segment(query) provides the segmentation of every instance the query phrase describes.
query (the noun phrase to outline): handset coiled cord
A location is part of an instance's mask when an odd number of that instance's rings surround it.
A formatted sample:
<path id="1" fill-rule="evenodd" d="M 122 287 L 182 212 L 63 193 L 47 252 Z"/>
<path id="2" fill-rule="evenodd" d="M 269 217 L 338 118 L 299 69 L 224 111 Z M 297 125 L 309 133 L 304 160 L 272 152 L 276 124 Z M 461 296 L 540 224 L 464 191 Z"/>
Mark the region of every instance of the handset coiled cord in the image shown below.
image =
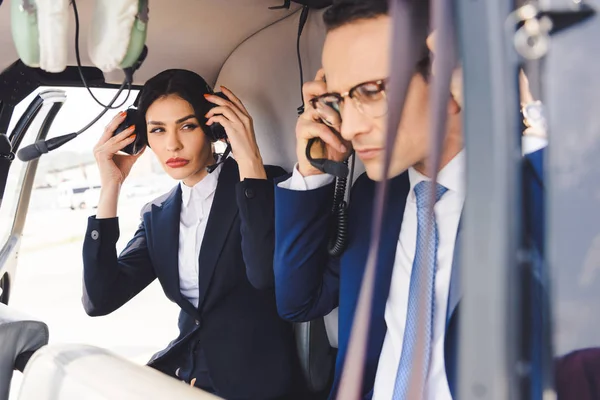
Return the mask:
<path id="1" fill-rule="evenodd" d="M 354 152 L 352 155 L 352 161 L 349 178 L 344 178 L 336 177 L 332 211 L 335 221 L 331 238 L 328 245 L 328 252 L 331 257 L 339 257 L 346 249 L 348 242 L 348 201 L 345 199 L 348 179 L 352 182 L 354 173 Z M 347 167 L 349 163 L 349 158 L 343 162 Z"/>

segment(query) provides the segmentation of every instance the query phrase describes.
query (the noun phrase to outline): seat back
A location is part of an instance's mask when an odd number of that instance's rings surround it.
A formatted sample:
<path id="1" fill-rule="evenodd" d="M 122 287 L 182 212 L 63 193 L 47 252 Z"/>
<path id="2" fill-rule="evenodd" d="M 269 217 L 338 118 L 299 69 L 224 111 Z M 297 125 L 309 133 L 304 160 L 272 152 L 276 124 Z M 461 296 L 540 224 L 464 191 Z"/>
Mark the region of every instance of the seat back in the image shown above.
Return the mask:
<path id="1" fill-rule="evenodd" d="M 9 397 L 10 385 L 17 360 L 20 356 L 37 350 L 48 343 L 49 335 L 47 325 L 13 309 L 5 304 L 0 303 L 0 400 L 8 400 Z"/>
<path id="2" fill-rule="evenodd" d="M 219 398 L 146 366 L 138 365 L 115 355 L 104 349 L 85 345 L 54 345 L 44 347 L 35 353 L 25 369 L 19 400 L 111 400 L 115 399 L 142 400 L 176 399 L 181 400 L 210 400 Z"/>
<path id="3" fill-rule="evenodd" d="M 332 374 L 335 363 L 335 352 L 330 345 L 325 326 L 324 319 L 320 318 L 309 322 L 295 324 L 295 334 L 298 353 L 300 363 L 305 381 L 310 391 L 316 393 L 324 391 L 328 389 L 331 382 Z"/>
<path id="4" fill-rule="evenodd" d="M 295 127 L 298 116 L 297 109 L 302 103 L 299 69 L 296 46 L 301 10 L 262 30 L 239 45 L 224 64 L 219 74 L 216 85 L 223 85 L 233 90 L 246 106 L 253 118 L 257 140 L 265 163 L 278 165 L 290 172 L 296 162 Z M 310 389 L 314 392 L 320 392 L 327 389 L 334 368 L 337 343 L 337 310 L 323 319 L 295 325 L 297 349 L 304 375 Z M 300 47 L 304 81 L 312 81 L 321 65 L 321 57 L 326 31 L 322 18 L 324 10 L 311 10 L 301 36 Z M 364 170 L 364 166 L 359 163 L 356 168 L 355 178 Z"/>

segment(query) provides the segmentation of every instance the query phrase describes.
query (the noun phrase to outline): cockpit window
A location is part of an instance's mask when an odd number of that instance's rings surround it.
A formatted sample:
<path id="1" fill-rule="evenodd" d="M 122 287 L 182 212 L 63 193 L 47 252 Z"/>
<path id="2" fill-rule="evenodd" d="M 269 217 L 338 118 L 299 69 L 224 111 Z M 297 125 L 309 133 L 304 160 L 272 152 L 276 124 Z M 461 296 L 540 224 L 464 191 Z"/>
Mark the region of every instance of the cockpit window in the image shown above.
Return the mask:
<path id="1" fill-rule="evenodd" d="M 19 254 L 17 279 L 12 286 L 10 305 L 47 323 L 50 329 L 52 342 L 67 342 L 87 343 L 108 349 L 135 362 L 144 363 L 176 334 L 177 307 L 165 300 L 158 283 L 153 284 L 131 302 L 126 309 L 108 317 L 97 319 L 87 317 L 81 304 L 82 278 L 81 249 L 87 219 L 95 214 L 101 186 L 93 149 L 104 128 L 116 114 L 131 105 L 138 94 L 133 89 L 128 100 L 121 108 L 110 111 L 91 128 L 72 141 L 40 158 L 33 187 Z M 151 151 L 147 151 L 136 163 L 122 189 L 118 212 L 122 238 L 117 245 L 117 251 L 121 250 L 139 225 L 140 211 L 145 204 L 173 187 L 175 183 L 164 173 Z M 66 92 L 67 99 L 55 119 L 47 138 L 54 137 L 77 131 L 91 121 L 102 109 L 90 96 L 85 88 L 57 87 Z M 0 208 L 0 238 L 4 244 L 10 232 L 27 163 L 15 159 L 10 171 L 4 200 Z M 10 124 L 9 133 L 23 112 L 39 92 L 50 88 L 44 86 L 30 95 L 17 106 Z M 101 102 L 108 103 L 117 90 L 93 88 L 93 92 Z M 23 140 L 21 147 L 34 143 L 43 115 L 29 131 Z M 138 325 L 140 320 L 145 320 L 152 334 L 140 341 Z M 120 104 L 126 93 L 114 104 Z"/>

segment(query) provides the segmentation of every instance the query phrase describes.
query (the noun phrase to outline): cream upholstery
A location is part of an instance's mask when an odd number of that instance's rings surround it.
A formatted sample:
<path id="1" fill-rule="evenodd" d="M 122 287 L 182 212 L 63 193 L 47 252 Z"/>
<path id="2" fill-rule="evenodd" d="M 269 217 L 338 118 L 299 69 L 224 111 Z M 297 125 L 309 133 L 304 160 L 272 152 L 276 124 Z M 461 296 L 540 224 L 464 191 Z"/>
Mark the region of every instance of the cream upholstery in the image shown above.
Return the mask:
<path id="1" fill-rule="evenodd" d="M 117 399 L 138 400 L 169 399 L 188 400 L 209 400 L 218 398 L 170 377 L 149 367 L 138 365 L 112 354 L 107 350 L 85 345 L 51 345 L 43 348 L 36 352 L 25 369 L 19 400 L 113 400 Z"/>
<path id="2" fill-rule="evenodd" d="M 48 326 L 44 323 L 36 320 L 15 310 L 0 302 L 0 400 L 7 400 L 9 397 L 10 386 L 17 357 L 22 354 L 28 352 L 32 352 L 47 344 L 49 339 Z"/>
<path id="3" fill-rule="evenodd" d="M 254 120 L 256 135 L 265 163 L 279 165 L 291 172 L 296 159 L 295 146 L 295 126 L 297 118 L 297 107 L 301 105 L 300 81 L 296 49 L 296 43 L 300 10 L 292 15 L 264 29 L 241 44 L 230 56 L 223 66 L 217 80 L 217 85 L 224 85 L 233 90 L 245 103 Z M 302 35 L 301 52 L 305 81 L 313 79 L 321 64 L 321 54 L 326 31 L 322 19 L 323 10 L 311 11 Z M 331 346 L 337 347 L 337 323 L 338 313 L 336 309 L 324 320 Z M 360 162 L 356 165 L 355 178 L 365 170 Z"/>
<path id="4" fill-rule="evenodd" d="M 290 172 L 296 160 L 295 145 L 295 126 L 297 118 L 297 109 L 302 103 L 296 46 L 300 10 L 292 15 L 264 29 L 240 44 L 225 62 L 217 79 L 217 85 L 224 85 L 233 90 L 245 103 L 254 120 L 256 134 L 265 163 L 280 165 Z M 305 81 L 312 80 L 321 65 L 321 56 L 325 35 L 325 29 L 322 19 L 323 10 L 312 10 L 302 33 L 301 52 Z M 365 169 L 361 166 L 357 165 L 356 176 Z"/>
<path id="5" fill-rule="evenodd" d="M 235 92 L 245 103 L 254 120 L 256 133 L 263 157 L 266 163 L 279 165 L 290 171 L 295 159 L 295 122 L 297 118 L 297 109 L 301 104 L 300 82 L 296 48 L 297 33 L 300 11 L 268 27 L 248 39 L 236 48 L 224 64 L 217 80 L 217 85 L 223 84 Z M 322 11 L 311 11 L 302 36 L 301 51 L 305 79 L 313 79 L 321 63 L 321 55 L 325 32 L 322 20 Z"/>

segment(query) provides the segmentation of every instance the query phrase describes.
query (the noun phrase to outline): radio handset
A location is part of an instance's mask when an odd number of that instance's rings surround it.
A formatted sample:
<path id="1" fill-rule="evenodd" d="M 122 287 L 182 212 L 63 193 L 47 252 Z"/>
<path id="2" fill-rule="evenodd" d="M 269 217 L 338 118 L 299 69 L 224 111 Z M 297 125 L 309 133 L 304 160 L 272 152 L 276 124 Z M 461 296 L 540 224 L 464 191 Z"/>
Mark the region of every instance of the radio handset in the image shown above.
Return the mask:
<path id="1" fill-rule="evenodd" d="M 321 172 L 335 176 L 335 184 L 332 211 L 335 217 L 335 224 L 333 224 L 331 235 L 328 245 L 328 252 L 330 256 L 335 257 L 341 256 L 347 246 L 348 234 L 348 203 L 346 200 L 348 175 L 351 174 L 349 179 L 352 185 L 355 164 L 354 155 L 354 150 L 347 159 L 342 162 L 331 160 L 324 158 L 313 158 L 311 154 L 312 146 L 318 141 L 322 141 L 318 138 L 311 138 L 307 143 L 305 155 L 310 164 Z M 330 126 L 320 121 L 339 137 L 341 136 L 337 131 Z M 304 111 L 304 100 L 303 105 L 299 109 L 299 115 Z M 350 157 L 352 160 L 351 169 L 349 170 L 348 166 Z M 326 82 L 324 74 L 321 79 Z"/>
<path id="2" fill-rule="evenodd" d="M 316 141 L 321 139 L 313 138 L 308 141 L 306 149 L 306 157 L 310 164 L 315 168 L 321 171 L 321 172 L 333 175 L 338 178 L 344 179 L 347 178 L 349 172 L 348 165 L 347 161 L 343 162 L 339 162 L 331 160 L 324 158 L 312 158 L 311 154 L 311 150 L 313 145 Z"/>
<path id="3" fill-rule="evenodd" d="M 348 176 L 350 172 L 350 181 L 352 184 L 354 169 L 354 151 L 344 162 L 339 162 L 323 158 L 314 159 L 311 155 L 311 149 L 315 142 L 321 139 L 313 138 L 308 141 L 306 149 L 306 158 L 313 167 L 325 173 L 335 176 L 336 180 L 335 185 L 332 212 L 336 218 L 336 222 L 333 228 L 332 236 L 328 244 L 328 252 L 332 257 L 340 257 L 347 245 L 348 233 L 348 217 L 347 213 L 348 203 L 345 199 L 347 190 Z M 352 158 L 351 168 L 348 167 L 349 162 L 349 158 Z"/>

